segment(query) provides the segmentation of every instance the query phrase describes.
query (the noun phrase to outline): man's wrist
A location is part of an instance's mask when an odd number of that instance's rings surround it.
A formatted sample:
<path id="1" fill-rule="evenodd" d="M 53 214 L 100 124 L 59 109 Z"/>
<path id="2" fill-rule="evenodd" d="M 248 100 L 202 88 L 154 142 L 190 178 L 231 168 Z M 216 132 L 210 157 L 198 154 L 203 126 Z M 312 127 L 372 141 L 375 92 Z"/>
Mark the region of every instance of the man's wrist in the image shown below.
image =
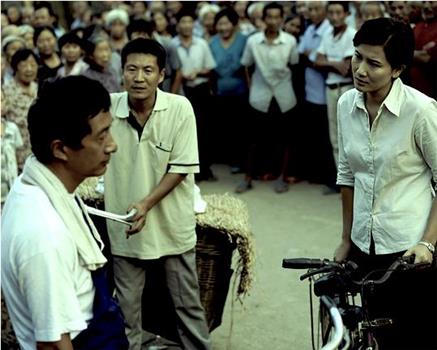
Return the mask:
<path id="1" fill-rule="evenodd" d="M 422 240 L 418 242 L 418 245 L 422 245 L 425 246 L 433 255 L 435 252 L 435 246 L 431 243 L 425 240 Z"/>

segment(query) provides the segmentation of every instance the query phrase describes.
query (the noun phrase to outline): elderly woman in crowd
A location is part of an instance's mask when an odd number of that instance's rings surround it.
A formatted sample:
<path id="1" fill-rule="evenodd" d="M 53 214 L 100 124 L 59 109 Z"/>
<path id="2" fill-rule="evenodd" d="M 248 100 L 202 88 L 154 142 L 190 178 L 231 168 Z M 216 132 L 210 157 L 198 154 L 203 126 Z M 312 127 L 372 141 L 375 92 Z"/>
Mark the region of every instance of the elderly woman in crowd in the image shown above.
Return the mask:
<path id="1" fill-rule="evenodd" d="M 34 32 L 35 31 L 33 27 L 30 25 L 26 24 L 18 27 L 19 34 L 21 38 L 25 41 L 25 44 L 26 48 L 33 50 L 35 47 L 33 40 Z"/>
<path id="2" fill-rule="evenodd" d="M 110 93 L 115 92 L 119 92 L 121 89 L 119 77 L 111 65 L 111 60 L 112 52 L 108 38 L 99 34 L 97 35 L 93 35 L 87 40 L 86 47 L 86 55 L 85 62 L 89 64 L 89 68 L 84 71 L 83 75 L 95 80 L 98 80 Z"/>
<path id="3" fill-rule="evenodd" d="M 30 143 L 27 125 L 27 114 L 30 106 L 37 95 L 37 87 L 36 80 L 38 67 L 37 58 L 34 52 L 28 49 L 19 49 L 12 58 L 11 64 L 14 74 L 14 78 L 8 82 L 3 86 L 4 94 L 7 104 L 7 114 L 8 120 L 14 122 L 19 128 L 23 142 L 23 148 L 19 150 L 17 155 L 18 167 L 20 170 L 22 169 L 26 158 L 30 153 Z"/>
<path id="4" fill-rule="evenodd" d="M 120 53 L 125 44 L 128 42 L 128 38 L 126 29 L 129 24 L 129 17 L 126 11 L 122 9 L 113 9 L 106 14 L 105 21 L 105 27 L 109 34 L 109 41 L 111 49 L 116 52 Z"/>
<path id="5" fill-rule="evenodd" d="M 204 4 L 199 11 L 198 17 L 201 25 L 202 31 L 202 36 L 205 40 L 209 42 L 214 34 L 216 33 L 214 22 L 215 15 L 220 11 L 220 7 L 215 4 Z"/>
<path id="6" fill-rule="evenodd" d="M 25 48 L 25 44 L 24 40 L 20 37 L 15 35 L 10 35 L 5 37 L 2 41 L 2 53 L 4 54 L 5 62 L 5 66 L 4 77 L 2 74 L 2 80 L 7 81 L 13 79 L 13 74 L 11 66 L 11 60 L 13 55 L 20 49 Z"/>

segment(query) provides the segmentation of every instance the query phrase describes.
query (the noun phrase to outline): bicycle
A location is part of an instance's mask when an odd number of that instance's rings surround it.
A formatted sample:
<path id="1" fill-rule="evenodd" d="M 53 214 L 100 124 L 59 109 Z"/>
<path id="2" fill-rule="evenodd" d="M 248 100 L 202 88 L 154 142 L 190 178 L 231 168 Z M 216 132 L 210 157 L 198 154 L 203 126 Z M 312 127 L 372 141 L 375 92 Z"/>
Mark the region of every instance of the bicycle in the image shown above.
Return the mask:
<path id="1" fill-rule="evenodd" d="M 320 297 L 318 338 L 322 343 L 322 350 L 335 349 L 368 350 L 378 350 L 378 342 L 374 335 L 374 330 L 392 325 L 394 320 L 387 318 L 370 319 L 368 312 L 368 297 L 374 293 L 375 287 L 385 284 L 395 271 L 404 271 L 423 268 L 429 264 L 414 264 L 414 256 L 399 258 L 386 270 L 381 278 L 374 280 L 369 278 L 377 271 L 372 271 L 360 280 L 354 280 L 353 274 L 359 267 L 352 261 L 340 263 L 325 259 L 311 259 L 307 258 L 283 259 L 282 267 L 289 269 L 308 269 L 307 273 L 300 276 L 300 280 L 310 279 L 310 287 L 311 334 L 313 350 L 315 350 L 312 290 L 316 296 Z M 361 306 L 355 304 L 355 299 L 359 294 L 361 298 Z M 341 317 L 342 325 L 335 318 L 336 309 Z"/>

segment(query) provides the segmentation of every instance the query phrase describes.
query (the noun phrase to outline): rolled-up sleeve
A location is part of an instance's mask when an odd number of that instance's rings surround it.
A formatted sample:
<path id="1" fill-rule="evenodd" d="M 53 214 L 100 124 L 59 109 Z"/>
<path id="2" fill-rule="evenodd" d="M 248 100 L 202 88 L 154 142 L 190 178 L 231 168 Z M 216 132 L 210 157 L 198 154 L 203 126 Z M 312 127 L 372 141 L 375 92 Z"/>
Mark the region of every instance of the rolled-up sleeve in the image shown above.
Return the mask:
<path id="1" fill-rule="evenodd" d="M 432 173 L 434 183 L 437 183 L 437 101 L 431 101 L 430 103 L 424 106 L 418 117 L 414 132 L 415 141 Z M 434 189 L 437 191 L 437 184 Z"/>
<path id="2" fill-rule="evenodd" d="M 195 117 L 193 108 L 187 99 L 182 108 L 181 115 L 181 120 L 169 160 L 169 173 L 186 174 L 195 173 L 199 173 L 199 160 L 198 155 L 197 134 Z"/>
<path id="3" fill-rule="evenodd" d="M 342 119 L 346 116 L 345 106 L 341 103 L 344 99 L 340 98 L 337 108 L 338 126 L 338 146 L 339 150 L 338 159 L 337 185 L 342 186 L 347 186 L 354 187 L 354 176 L 351 170 L 350 166 L 344 147 L 343 137 L 344 133 Z"/>

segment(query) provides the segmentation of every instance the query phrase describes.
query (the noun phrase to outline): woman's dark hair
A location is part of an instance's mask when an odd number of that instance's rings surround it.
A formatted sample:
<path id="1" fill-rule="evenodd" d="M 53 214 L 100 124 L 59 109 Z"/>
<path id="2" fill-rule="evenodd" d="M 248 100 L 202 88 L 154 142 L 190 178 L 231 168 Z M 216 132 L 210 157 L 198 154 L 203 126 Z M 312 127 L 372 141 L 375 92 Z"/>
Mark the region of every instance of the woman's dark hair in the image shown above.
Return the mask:
<path id="1" fill-rule="evenodd" d="M 216 27 L 218 21 L 223 17 L 227 17 L 231 23 L 235 26 L 237 25 L 239 21 L 239 17 L 236 11 L 231 7 L 227 7 L 218 12 L 215 16 L 214 21 L 214 27 Z"/>
<path id="2" fill-rule="evenodd" d="M 343 11 L 345 12 L 349 12 L 349 1 L 329 1 L 327 5 L 327 9 L 330 5 L 339 5 L 343 7 Z"/>
<path id="3" fill-rule="evenodd" d="M 285 16 L 284 15 L 284 10 L 282 5 L 276 2 L 272 2 L 263 7 L 263 14 L 262 16 L 263 20 L 265 19 L 267 15 L 267 11 L 272 9 L 276 9 L 280 10 L 281 17 Z"/>
<path id="4" fill-rule="evenodd" d="M 155 56 L 157 59 L 158 66 L 160 71 L 165 68 L 166 62 L 166 51 L 163 46 L 156 41 L 151 39 L 138 38 L 127 43 L 123 48 L 121 54 L 121 58 L 122 68 L 124 68 L 127 60 L 127 56 L 131 54 L 149 54 Z"/>
<path id="5" fill-rule="evenodd" d="M 191 17 L 195 22 L 196 18 L 196 14 L 195 13 L 191 8 L 187 7 L 184 6 L 175 16 L 177 23 L 179 23 L 182 18 L 185 17 Z"/>
<path id="6" fill-rule="evenodd" d="M 53 35 L 55 39 L 57 38 L 56 35 L 54 28 L 50 26 L 43 26 L 35 28 L 35 29 L 33 37 L 33 41 L 36 48 L 37 44 L 37 41 L 42 32 L 46 30 L 50 31 Z"/>
<path id="7" fill-rule="evenodd" d="M 73 149 L 79 149 L 83 147 L 82 141 L 85 136 L 91 133 L 91 128 L 88 121 L 102 111 L 108 112 L 111 104 L 109 94 L 100 82 L 83 76 L 70 76 L 50 82 L 46 82 L 40 90 L 38 97 L 30 108 L 28 114 L 28 128 L 30 136 L 30 141 L 33 153 L 39 161 L 46 164 L 52 162 L 54 158 L 51 148 L 51 143 L 55 140 L 60 140 L 67 146 Z"/>
<path id="8" fill-rule="evenodd" d="M 361 27 L 355 35 L 353 42 L 354 46 L 356 47 L 362 44 L 377 46 L 382 46 L 387 60 L 393 69 L 399 69 L 403 64 L 407 67 L 413 62 L 414 50 L 415 45 L 413 32 L 409 25 L 399 21 L 389 18 L 378 18 L 364 22 Z"/>
<path id="9" fill-rule="evenodd" d="M 19 63 L 26 60 L 31 56 L 33 56 L 37 64 L 38 64 L 38 58 L 37 56 L 32 50 L 23 48 L 25 49 L 20 49 L 16 51 L 11 60 L 11 67 L 13 70 L 14 75 L 16 74 L 18 66 Z"/>

